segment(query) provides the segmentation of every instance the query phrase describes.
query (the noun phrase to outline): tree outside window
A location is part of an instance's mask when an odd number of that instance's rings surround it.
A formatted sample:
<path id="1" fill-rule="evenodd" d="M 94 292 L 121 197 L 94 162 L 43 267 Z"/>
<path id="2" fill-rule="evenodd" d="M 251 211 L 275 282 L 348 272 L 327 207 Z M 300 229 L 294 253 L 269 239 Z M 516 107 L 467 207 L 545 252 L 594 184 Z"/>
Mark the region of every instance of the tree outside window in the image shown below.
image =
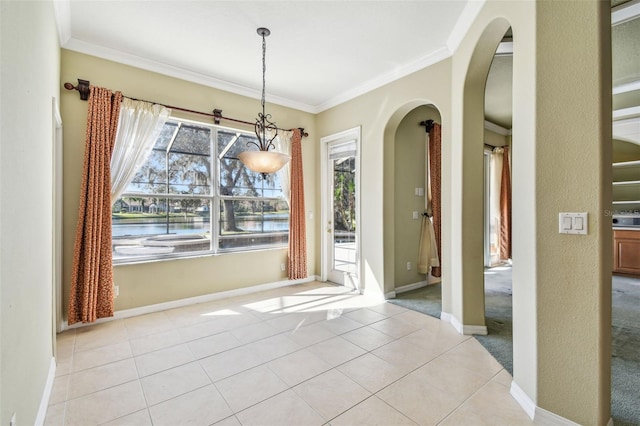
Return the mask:
<path id="1" fill-rule="evenodd" d="M 140 167 L 120 199 L 115 202 L 112 210 L 114 261 L 126 261 L 151 258 L 167 258 L 219 251 L 244 250 L 283 245 L 287 243 L 289 211 L 276 174 L 262 176 L 247 169 L 237 158 L 239 153 L 252 147 L 246 143 L 256 138 L 247 132 L 183 120 L 174 120 L 166 123 L 146 162 Z"/>

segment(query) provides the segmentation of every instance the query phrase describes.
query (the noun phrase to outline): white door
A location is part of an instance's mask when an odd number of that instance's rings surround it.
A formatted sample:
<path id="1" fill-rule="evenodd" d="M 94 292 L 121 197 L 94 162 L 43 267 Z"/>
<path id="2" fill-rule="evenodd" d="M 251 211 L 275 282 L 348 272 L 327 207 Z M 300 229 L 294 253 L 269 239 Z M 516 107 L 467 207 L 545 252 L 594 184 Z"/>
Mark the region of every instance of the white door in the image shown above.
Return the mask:
<path id="1" fill-rule="evenodd" d="M 324 195 L 323 200 L 323 279 L 359 290 L 359 194 L 358 151 L 359 127 L 356 135 L 350 132 L 323 139 L 323 151 L 324 155 L 323 168 Z"/>

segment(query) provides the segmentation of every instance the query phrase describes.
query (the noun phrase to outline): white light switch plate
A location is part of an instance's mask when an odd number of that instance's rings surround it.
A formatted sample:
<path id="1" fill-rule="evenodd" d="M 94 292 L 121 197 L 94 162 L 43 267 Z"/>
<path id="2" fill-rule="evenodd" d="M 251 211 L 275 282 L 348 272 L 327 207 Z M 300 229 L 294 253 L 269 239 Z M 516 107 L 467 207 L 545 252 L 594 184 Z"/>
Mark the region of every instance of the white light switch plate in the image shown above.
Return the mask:
<path id="1" fill-rule="evenodd" d="M 559 213 L 559 233 L 564 234 L 579 234 L 584 235 L 588 234 L 588 213 L 585 212 L 581 213 L 563 213 Z"/>

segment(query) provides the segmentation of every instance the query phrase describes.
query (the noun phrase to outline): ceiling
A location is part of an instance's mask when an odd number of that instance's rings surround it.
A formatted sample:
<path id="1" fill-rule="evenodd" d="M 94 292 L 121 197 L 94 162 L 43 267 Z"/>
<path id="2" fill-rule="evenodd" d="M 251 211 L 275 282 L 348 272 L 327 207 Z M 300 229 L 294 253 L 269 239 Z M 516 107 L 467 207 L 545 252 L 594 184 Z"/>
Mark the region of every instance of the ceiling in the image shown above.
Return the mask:
<path id="1" fill-rule="evenodd" d="M 58 0 L 54 2 L 62 47 L 254 98 L 260 98 L 262 80 L 261 39 L 255 31 L 259 26 L 269 27 L 271 34 L 267 39 L 267 68 L 266 81 L 267 101 L 313 113 L 317 113 L 437 62 L 451 55 L 482 6 L 483 0 L 432 0 L 342 1 L 320 0 L 277 1 L 101 0 Z M 612 29 L 614 110 L 622 111 L 614 125 L 614 138 L 640 144 L 640 105 L 640 0 L 612 0 L 612 13 L 616 22 Z M 486 119 L 506 129 L 511 129 L 512 57 L 509 53 L 495 56 L 488 76 L 485 100 Z M 510 41 L 508 32 L 504 41 Z"/>
<path id="2" fill-rule="evenodd" d="M 140 1 L 136 0 L 118 1 L 59 0 L 54 2 L 62 47 L 249 96 L 259 98 L 262 84 L 261 39 L 256 32 L 257 27 L 268 27 L 272 33 L 267 39 L 267 68 L 266 81 L 267 101 L 315 113 L 333 106 L 450 56 L 482 4 L 478 1 L 423 0 L 357 1 Z"/>

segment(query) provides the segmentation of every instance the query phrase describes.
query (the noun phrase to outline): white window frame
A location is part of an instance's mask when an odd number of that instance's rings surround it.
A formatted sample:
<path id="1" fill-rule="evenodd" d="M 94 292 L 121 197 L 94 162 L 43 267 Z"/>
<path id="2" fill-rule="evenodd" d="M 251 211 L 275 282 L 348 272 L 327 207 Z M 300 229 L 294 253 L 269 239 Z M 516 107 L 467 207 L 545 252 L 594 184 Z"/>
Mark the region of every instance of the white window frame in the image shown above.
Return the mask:
<path id="1" fill-rule="evenodd" d="M 286 202 L 285 197 L 260 197 L 221 195 L 220 174 L 220 162 L 218 148 L 218 131 L 225 131 L 252 135 L 251 131 L 170 116 L 166 123 L 187 124 L 210 129 L 211 157 L 210 155 L 211 187 L 209 194 L 181 194 L 163 193 L 159 194 L 143 192 L 124 192 L 120 198 L 142 197 L 147 198 L 152 197 L 165 200 L 190 198 L 208 200 L 210 209 L 209 222 L 211 237 L 210 249 L 175 253 L 146 255 L 122 257 L 113 257 L 113 264 L 116 265 L 169 260 L 207 256 L 222 254 L 274 249 L 287 248 L 289 230 L 280 232 L 276 231 L 270 234 L 283 236 L 286 234 L 286 240 L 279 243 L 253 245 L 228 248 L 220 248 L 220 240 L 236 238 L 242 239 L 268 235 L 264 233 L 252 233 L 229 237 L 222 236 L 220 231 L 221 209 L 221 204 L 225 200 L 241 201 L 245 200 L 258 201 L 279 201 Z"/>

